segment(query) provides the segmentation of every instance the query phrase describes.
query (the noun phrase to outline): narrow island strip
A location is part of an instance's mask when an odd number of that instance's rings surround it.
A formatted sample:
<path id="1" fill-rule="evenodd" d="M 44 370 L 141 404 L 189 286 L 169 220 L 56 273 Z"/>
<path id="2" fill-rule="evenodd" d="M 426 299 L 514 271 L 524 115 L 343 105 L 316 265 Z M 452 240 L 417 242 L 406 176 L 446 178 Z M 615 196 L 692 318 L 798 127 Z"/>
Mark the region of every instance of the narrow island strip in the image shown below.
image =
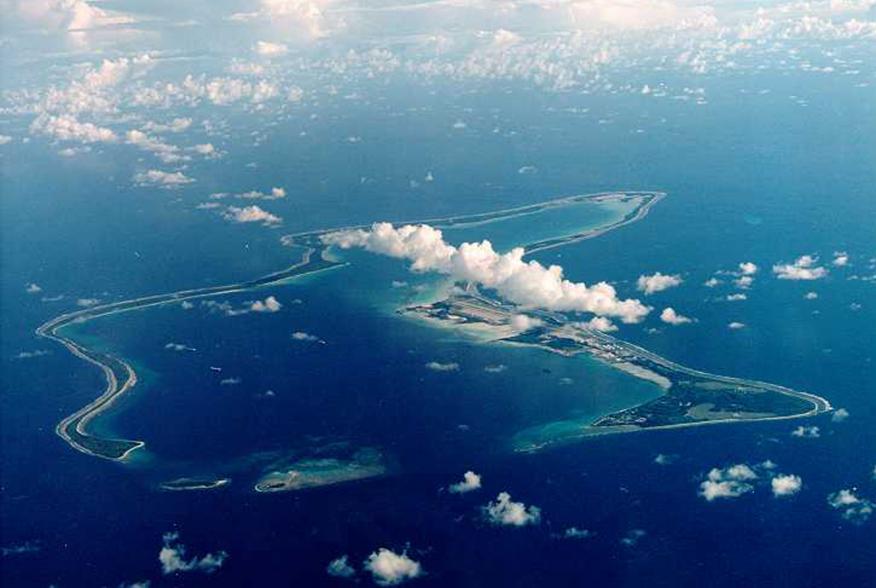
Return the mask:
<path id="1" fill-rule="evenodd" d="M 684 367 L 634 345 L 570 320 L 560 312 L 534 311 L 541 326 L 521 331 L 509 327 L 518 308 L 502 301 L 494 292 L 481 292 L 469 283 L 462 292 L 429 304 L 405 308 L 399 312 L 447 325 L 471 327 L 475 330 L 498 328 L 501 335 L 493 338 L 493 342 L 536 347 L 567 356 L 584 354 L 659 386 L 664 393 L 656 399 L 588 422 L 559 427 L 548 425 L 523 431 L 513 441 L 514 451 L 533 451 L 552 445 L 595 435 L 744 421 L 798 418 L 833 410 L 828 401 L 816 395 L 766 383 L 710 374 Z M 55 432 L 79 452 L 121 462 L 146 444 L 142 441 L 102 437 L 88 432 L 88 424 L 137 384 L 137 373 L 125 360 L 87 347 L 61 332 L 65 326 L 115 314 L 193 299 L 240 292 L 277 284 L 297 277 L 348 265 L 332 256 L 331 246 L 323 237 L 329 233 L 367 228 L 367 224 L 292 234 L 281 238 L 284 245 L 303 249 L 301 259 L 292 266 L 260 278 L 236 284 L 201 288 L 143 297 L 84 309 L 61 315 L 41 325 L 35 333 L 63 344 L 72 354 L 102 369 L 107 383 L 102 395 L 59 422 Z M 440 228 L 459 228 L 475 226 L 587 202 L 635 201 L 636 206 L 621 218 L 605 225 L 525 244 L 526 255 L 596 237 L 642 219 L 666 195 L 661 192 L 617 191 L 558 198 L 531 205 L 492 212 L 419 221 Z M 261 492 L 309 486 L 323 478 L 368 477 L 377 471 L 371 463 L 368 467 L 344 467 L 337 463 L 315 462 L 287 471 L 277 471 L 263 479 L 256 489 Z"/>

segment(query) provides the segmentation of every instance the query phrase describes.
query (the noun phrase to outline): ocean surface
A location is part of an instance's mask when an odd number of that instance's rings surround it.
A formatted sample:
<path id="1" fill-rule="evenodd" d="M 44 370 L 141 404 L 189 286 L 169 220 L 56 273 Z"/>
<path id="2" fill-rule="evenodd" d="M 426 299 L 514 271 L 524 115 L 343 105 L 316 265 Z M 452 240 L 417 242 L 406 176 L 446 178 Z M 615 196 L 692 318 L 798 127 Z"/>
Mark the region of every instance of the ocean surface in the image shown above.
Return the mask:
<path id="1" fill-rule="evenodd" d="M 345 553 L 357 564 L 380 546 L 406 551 L 424 566 L 418 586 L 876 586 L 876 518 L 854 525 L 827 504 L 827 494 L 849 487 L 876 501 L 876 369 L 876 282 L 859 278 L 873 275 L 876 252 L 876 88 L 838 88 L 799 73 L 768 81 L 770 94 L 758 94 L 751 78 L 714 81 L 725 86 L 708 105 L 624 95 L 538 94 L 519 87 L 454 95 L 390 87 L 420 109 L 391 109 L 391 101 L 322 104 L 321 118 L 278 120 L 268 141 L 203 170 L 204 180 L 176 192 L 130 188 L 131 162 L 87 153 L 73 165 L 34 141 L 2 156 L 2 247 L 2 491 L 3 547 L 31 545 L 29 552 L 3 555 L 0 578 L 8 586 L 112 586 L 148 578 L 155 585 L 343 585 L 325 574 L 327 562 Z M 90 297 L 106 301 L 255 278 L 295 261 L 282 234 L 383 220 L 409 220 L 498 210 L 567 195 L 624 189 L 668 192 L 643 220 L 591 240 L 537 253 L 536 260 L 562 265 L 572 280 L 613 282 L 623 297 L 636 296 L 635 278 L 658 271 L 683 275 L 683 285 L 646 298 L 657 309 L 643 325 L 621 325 L 617 335 L 691 368 L 780 384 L 824 396 L 851 416 L 839 423 L 828 414 L 809 419 L 609 436 L 526 455 L 510 452 L 509 438 L 526 427 L 602 414 L 655 397 L 655 387 L 593 361 L 492 344 L 400 315 L 395 310 L 443 286 L 439 278 L 410 273 L 403 262 L 359 252 L 343 253 L 352 265 L 268 288 L 215 298 L 237 310 L 271 294 L 284 305 L 279 312 L 231 315 L 199 301 L 114 315 L 74 327 L 79 336 L 134 363 L 142 382 L 94 427 L 147 443 L 147 450 L 124 466 L 77 453 L 53 433 L 57 421 L 93 399 L 105 385 L 98 370 L 32 333 L 39 324 Z M 379 448 L 389 463 L 384 477 L 297 492 L 258 494 L 251 489 L 267 461 L 312 455 L 326 447 Z M 734 500 L 706 502 L 696 491 L 710 468 L 769 460 L 804 480 L 800 494 L 777 500 L 765 487 Z M 283 227 L 233 226 L 198 205 L 210 192 L 285 185 L 290 197 L 264 205 L 285 218 Z M 178 531 L 191 556 L 225 549 L 229 560 L 217 574 L 161 578 L 157 561 L 163 532 Z M 542 509 L 541 525 L 517 529 L 491 526 L 479 509 L 501 491 Z M 850 264 L 815 282 L 780 281 L 770 275 L 771 265 L 815 253 L 829 266 L 834 251 L 848 251 Z M 459 229 L 459 237 L 511 246 L 524 234 L 542 237 L 545 226 L 519 220 L 490 235 L 487 227 Z M 761 267 L 744 301 L 727 302 L 732 276 L 713 289 L 702 282 L 747 260 Z M 161 492 L 155 485 L 178 475 L 228 475 L 230 486 L 206 492 Z M 470 468 L 483 476 L 482 490 L 457 497 L 443 490 Z M 656 315 L 668 305 L 697 321 L 677 328 L 660 323 Z M 799 424 L 821 428 L 817 440 L 791 436 Z M 592 226 L 609 221 L 617 211 L 588 212 Z M 430 362 L 458 363 L 457 371 L 435 372 L 424 367 Z M 586 540 L 561 537 L 569 526 L 592 532 Z M 812 96 L 804 106 L 788 99 L 809 88 Z M 665 466 L 653 462 L 658 453 L 675 457 Z M 37 296 L 24 291 L 30 281 L 43 287 Z M 340 140 L 352 133 L 363 137 L 357 145 Z M 293 332 L 308 333 L 314 341 L 295 341 Z M 175 342 L 195 351 L 166 349 Z"/>

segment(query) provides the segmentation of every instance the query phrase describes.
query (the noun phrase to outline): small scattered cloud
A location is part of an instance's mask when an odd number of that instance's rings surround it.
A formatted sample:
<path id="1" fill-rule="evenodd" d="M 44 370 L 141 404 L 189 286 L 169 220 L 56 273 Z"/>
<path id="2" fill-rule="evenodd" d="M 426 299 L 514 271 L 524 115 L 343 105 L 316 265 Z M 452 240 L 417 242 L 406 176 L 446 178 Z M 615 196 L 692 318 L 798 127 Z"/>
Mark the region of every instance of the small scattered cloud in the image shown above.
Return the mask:
<path id="1" fill-rule="evenodd" d="M 817 292 L 812 291 L 805 293 L 804 298 L 807 300 L 815 300 L 819 298 L 819 296 Z"/>
<path id="2" fill-rule="evenodd" d="M 861 524 L 867 521 L 874 512 L 874 503 L 868 499 L 858 495 L 856 487 L 851 489 L 844 489 L 830 494 L 827 499 L 830 506 L 835 509 L 841 512 L 842 517 L 847 520 L 856 524 Z"/>
<path id="3" fill-rule="evenodd" d="M 251 205 L 243 207 L 229 206 L 223 215 L 224 219 L 237 223 L 249 223 L 258 222 L 268 226 L 276 225 L 282 222 L 281 218 L 267 211 L 256 205 Z"/>
<path id="4" fill-rule="evenodd" d="M 189 128 L 193 122 L 191 118 L 184 118 L 175 118 L 168 123 L 158 123 L 151 121 L 144 124 L 142 128 L 149 132 L 162 133 L 166 132 L 177 133 L 183 132 Z"/>
<path id="5" fill-rule="evenodd" d="M 326 571 L 328 575 L 341 578 L 353 578 L 356 574 L 355 569 L 350 565 L 348 555 L 343 555 L 331 561 L 327 566 Z"/>
<path id="6" fill-rule="evenodd" d="M 40 552 L 42 549 L 42 545 L 37 541 L 26 541 L 26 542 L 3 546 L 1 552 L 3 557 L 33 554 Z"/>
<path id="7" fill-rule="evenodd" d="M 61 141 L 72 141 L 89 144 L 94 143 L 113 143 L 119 140 L 117 136 L 110 128 L 101 127 L 89 122 L 80 122 L 73 114 L 64 114 L 56 116 L 43 113 L 37 117 L 30 126 L 31 134 L 42 134 Z"/>
<path id="8" fill-rule="evenodd" d="M 564 530 L 562 537 L 566 539 L 587 539 L 593 537 L 594 533 L 587 529 L 581 529 L 577 527 L 573 526 Z"/>
<path id="9" fill-rule="evenodd" d="M 50 351 L 38 349 L 39 350 L 27 351 L 22 351 L 15 355 L 14 358 L 19 360 L 30 359 L 46 356 L 51 354 Z"/>
<path id="10" fill-rule="evenodd" d="M 190 160 L 190 157 L 182 153 L 180 148 L 174 145 L 169 144 L 155 137 L 150 136 L 142 131 L 134 129 L 129 131 L 125 134 L 125 142 L 147 152 L 151 153 L 164 163 L 171 164 Z"/>
<path id="11" fill-rule="evenodd" d="M 753 276 L 749 275 L 743 275 L 736 278 L 733 282 L 736 287 L 742 289 L 747 289 L 751 287 L 754 281 Z"/>
<path id="12" fill-rule="evenodd" d="M 671 307 L 666 307 L 661 313 L 660 320 L 665 323 L 673 325 L 679 325 L 693 322 L 693 319 L 680 314 Z"/>
<path id="13" fill-rule="evenodd" d="M 678 460 L 678 455 L 672 454 L 667 454 L 659 453 L 654 459 L 654 463 L 661 465 L 669 465 L 673 463 Z"/>
<path id="14" fill-rule="evenodd" d="M 655 274 L 649 276 L 645 275 L 641 275 L 637 280 L 637 289 L 648 295 L 668 289 L 680 285 L 683 281 L 680 275 L 665 275 L 657 271 Z"/>
<path id="15" fill-rule="evenodd" d="M 749 261 L 747 262 L 743 262 L 738 265 L 739 271 L 742 275 L 746 276 L 750 276 L 756 274 L 760 268 L 754 263 Z"/>
<path id="16" fill-rule="evenodd" d="M 291 337 L 293 341 L 304 342 L 316 342 L 324 344 L 326 342 L 315 335 L 302 331 L 296 331 L 292 333 Z"/>
<path id="17" fill-rule="evenodd" d="M 471 492 L 481 488 L 481 476 L 470 470 L 464 473 L 462 481 L 450 485 L 448 489 L 451 493 L 460 494 Z"/>
<path id="18" fill-rule="evenodd" d="M 828 273 L 828 269 L 816 265 L 818 258 L 810 255 L 803 255 L 796 259 L 793 263 L 777 264 L 773 266 L 773 272 L 778 279 L 787 280 L 796 280 L 809 281 L 824 278 Z"/>
<path id="19" fill-rule="evenodd" d="M 187 345 L 179 343 L 171 342 L 167 342 L 164 347 L 165 349 L 174 351 L 181 352 L 185 351 L 192 352 L 196 351 L 196 349 Z"/>
<path id="20" fill-rule="evenodd" d="M 800 438 L 820 438 L 820 428 L 817 426 L 803 426 L 801 425 L 794 429 L 791 433 L 792 436 Z"/>
<path id="21" fill-rule="evenodd" d="M 255 52 L 259 55 L 265 57 L 274 57 L 283 55 L 288 52 L 288 46 L 281 43 L 275 43 L 264 41 L 258 41 L 255 46 Z"/>
<path id="22" fill-rule="evenodd" d="M 164 574 L 168 575 L 182 572 L 201 571 L 208 574 L 212 574 L 222 567 L 228 556 L 227 552 L 221 551 L 207 554 L 200 558 L 186 559 L 186 547 L 179 542 L 179 532 L 168 532 L 163 535 L 163 545 L 158 557 Z"/>
<path id="23" fill-rule="evenodd" d="M 285 198 L 287 193 L 284 187 L 272 187 L 270 191 L 265 193 L 258 190 L 252 190 L 240 193 L 230 193 L 224 192 L 214 193 L 210 195 L 210 200 L 218 200 L 228 198 L 233 198 L 249 200 L 279 200 Z"/>
<path id="24" fill-rule="evenodd" d="M 96 298 L 80 298 L 76 300 L 77 306 L 84 307 L 90 307 L 98 305 L 100 302 L 100 300 Z"/>
<path id="25" fill-rule="evenodd" d="M 42 292 L 42 287 L 35 283 L 28 283 L 26 286 L 25 291 L 29 294 L 37 294 Z"/>
<path id="26" fill-rule="evenodd" d="M 838 267 L 843 267 L 849 264 L 849 255 L 844 251 L 838 251 L 834 253 L 834 257 L 831 265 Z"/>
<path id="27" fill-rule="evenodd" d="M 759 477 L 750 466 L 743 464 L 737 464 L 724 469 L 714 468 L 708 473 L 707 478 L 700 485 L 700 495 L 706 500 L 710 502 L 720 498 L 735 498 L 752 491 L 754 488 L 751 482 Z"/>
<path id="28" fill-rule="evenodd" d="M 444 363 L 436 361 L 431 361 L 425 364 L 425 366 L 429 370 L 437 372 L 456 372 L 460 370 L 460 366 L 457 362 L 452 362 Z"/>
<path id="29" fill-rule="evenodd" d="M 724 468 L 714 468 L 710 470 L 706 478 L 700 485 L 699 495 L 709 502 L 719 499 L 727 499 L 736 498 L 754 491 L 757 486 L 768 486 L 774 497 L 785 497 L 798 493 L 802 488 L 802 478 L 796 475 L 776 473 L 778 466 L 769 459 L 758 464 L 750 465 L 743 463 Z"/>
<path id="30" fill-rule="evenodd" d="M 282 304 L 273 296 L 269 296 L 262 301 L 260 300 L 253 301 L 249 308 L 252 312 L 271 313 L 277 312 L 282 308 Z"/>
<path id="31" fill-rule="evenodd" d="M 514 526 L 519 527 L 539 524 L 541 520 L 541 511 L 539 507 L 535 506 L 527 506 L 521 502 L 514 502 L 508 492 L 500 492 L 495 501 L 489 503 L 483 507 L 484 514 L 491 523 L 497 525 Z"/>
<path id="32" fill-rule="evenodd" d="M 831 417 L 831 421 L 835 423 L 839 423 L 843 422 L 849 418 L 850 414 L 848 410 L 844 408 L 839 408 L 834 411 Z"/>
<path id="33" fill-rule="evenodd" d="M 710 288 L 714 288 L 722 283 L 721 280 L 718 279 L 714 277 L 711 277 L 704 282 L 703 285 Z"/>
<path id="34" fill-rule="evenodd" d="M 375 582 L 381 586 L 393 586 L 422 576 L 424 572 L 421 564 L 408 556 L 406 552 L 398 554 L 386 548 L 380 548 L 377 552 L 373 552 L 364 562 L 364 568 L 371 573 Z"/>
<path id="35" fill-rule="evenodd" d="M 488 373 L 496 374 L 505 372 L 508 368 L 508 366 L 504 364 L 492 364 L 484 367 L 484 371 Z"/>
<path id="36" fill-rule="evenodd" d="M 796 475 L 789 475 L 781 474 L 772 478 L 771 483 L 771 487 L 774 497 L 781 497 L 793 495 L 799 492 L 802 487 L 802 479 Z"/>
<path id="37" fill-rule="evenodd" d="M 741 322 L 735 321 L 728 323 L 728 328 L 732 330 L 738 330 L 746 328 L 746 324 Z"/>
<path id="38" fill-rule="evenodd" d="M 744 293 L 735 293 L 726 296 L 726 300 L 729 301 L 743 301 L 747 300 L 747 295 Z"/>
<path id="39" fill-rule="evenodd" d="M 179 171 L 173 172 L 168 172 L 155 169 L 151 169 L 144 172 L 138 172 L 133 177 L 134 184 L 140 187 L 160 187 L 166 189 L 174 189 L 196 181 Z"/>
<path id="40" fill-rule="evenodd" d="M 646 530 L 638 529 L 632 529 L 620 540 L 621 544 L 627 547 L 635 547 L 643 538 L 647 536 Z"/>

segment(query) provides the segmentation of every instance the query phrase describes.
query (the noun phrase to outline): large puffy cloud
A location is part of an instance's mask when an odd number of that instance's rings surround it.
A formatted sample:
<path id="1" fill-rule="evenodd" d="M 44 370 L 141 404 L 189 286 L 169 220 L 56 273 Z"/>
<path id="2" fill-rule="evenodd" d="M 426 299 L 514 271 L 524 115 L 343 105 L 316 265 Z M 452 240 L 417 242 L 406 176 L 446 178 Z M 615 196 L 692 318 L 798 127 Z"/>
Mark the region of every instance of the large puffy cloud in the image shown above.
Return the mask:
<path id="1" fill-rule="evenodd" d="M 421 564 L 408 556 L 406 552 L 399 554 L 385 548 L 380 548 L 377 552 L 373 552 L 364 562 L 364 568 L 371 573 L 376 583 L 382 586 L 393 586 L 418 577 L 424 573 Z"/>
<path id="2" fill-rule="evenodd" d="M 804 255 L 797 258 L 793 263 L 777 264 L 773 266 L 773 272 L 778 279 L 787 280 L 800 280 L 807 281 L 821 279 L 828 275 L 828 269 L 816 265 L 818 259 L 810 255 Z"/>
<path id="3" fill-rule="evenodd" d="M 539 507 L 533 505 L 528 507 L 522 502 L 514 502 L 508 492 L 500 492 L 495 501 L 487 504 L 483 509 L 488 520 L 495 525 L 515 526 L 520 527 L 530 525 L 538 525 L 541 519 L 541 511 Z"/>
<path id="4" fill-rule="evenodd" d="M 506 300 L 524 307 L 561 311 L 586 312 L 601 316 L 616 317 L 626 323 L 637 323 L 650 312 L 650 308 L 635 299 L 620 300 L 613 286 L 601 281 L 591 286 L 565 279 L 562 266 L 554 265 L 547 267 L 536 261 L 524 261 L 524 249 L 519 247 L 503 254 L 495 252 L 490 242 L 485 240 L 479 243 L 464 243 L 456 247 L 445 242 L 441 231 L 427 225 L 405 225 L 397 228 L 389 223 L 376 223 L 368 230 L 356 229 L 330 233 L 322 237 L 324 242 L 344 249 L 358 247 L 372 252 L 412 261 L 412 270 L 420 272 L 434 271 L 449 275 L 457 281 L 470 281 L 495 290 Z"/>

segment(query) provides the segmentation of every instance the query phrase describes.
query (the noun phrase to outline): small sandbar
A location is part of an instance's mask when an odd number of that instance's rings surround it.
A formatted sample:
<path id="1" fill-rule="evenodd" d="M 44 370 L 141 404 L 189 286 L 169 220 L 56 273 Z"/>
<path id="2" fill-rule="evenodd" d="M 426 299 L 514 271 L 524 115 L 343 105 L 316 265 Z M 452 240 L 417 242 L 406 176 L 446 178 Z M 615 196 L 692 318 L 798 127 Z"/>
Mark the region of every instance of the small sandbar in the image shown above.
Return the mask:
<path id="1" fill-rule="evenodd" d="M 302 459 L 282 468 L 273 470 L 263 475 L 255 485 L 254 490 L 263 493 L 293 491 L 367 479 L 384 475 L 387 469 L 383 455 L 378 450 L 367 449 L 358 451 L 351 459 L 327 458 Z"/>
<path id="2" fill-rule="evenodd" d="M 616 368 L 626 372 L 638 378 L 652 382 L 656 384 L 663 390 L 669 390 L 673 383 L 666 377 L 644 367 L 627 362 L 618 362 L 611 365 Z"/>
<path id="3" fill-rule="evenodd" d="M 202 478 L 177 478 L 179 479 L 170 480 L 159 484 L 159 488 L 166 491 L 184 491 L 209 490 L 224 487 L 230 484 L 231 478 L 208 479 Z"/>

